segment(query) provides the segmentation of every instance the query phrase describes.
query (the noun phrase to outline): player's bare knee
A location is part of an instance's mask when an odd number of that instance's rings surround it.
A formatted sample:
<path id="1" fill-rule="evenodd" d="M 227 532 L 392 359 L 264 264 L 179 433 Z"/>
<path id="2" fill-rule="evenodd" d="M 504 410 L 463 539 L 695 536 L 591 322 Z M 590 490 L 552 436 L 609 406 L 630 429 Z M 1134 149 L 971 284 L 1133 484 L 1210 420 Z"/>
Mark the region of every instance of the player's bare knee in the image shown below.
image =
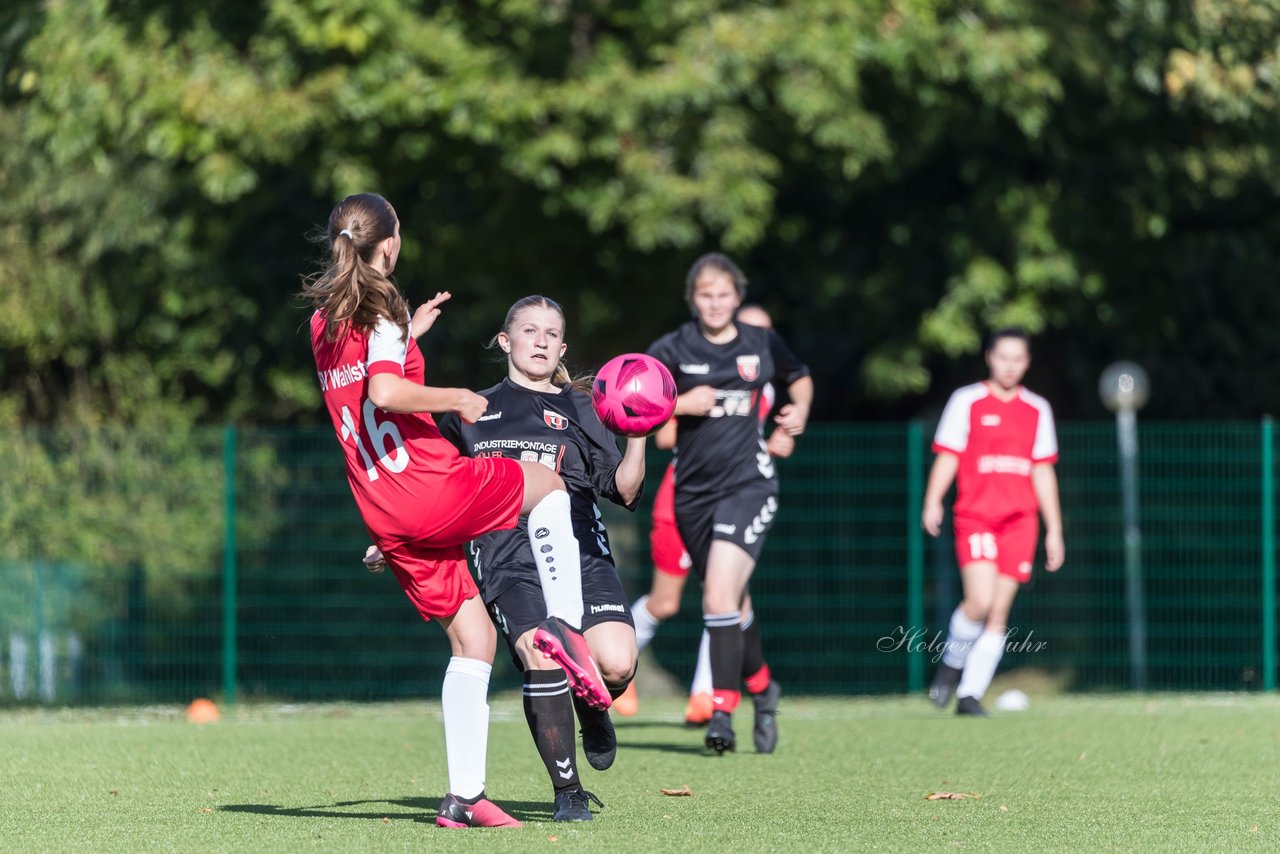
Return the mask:
<path id="1" fill-rule="evenodd" d="M 996 609 L 992 609 L 988 614 L 985 621 L 984 629 L 987 633 L 996 634 L 1004 634 L 1007 630 L 1008 614 L 1007 610 Z"/>
<path id="2" fill-rule="evenodd" d="M 451 651 L 454 656 L 492 662 L 496 651 L 496 633 L 491 624 L 486 623 L 473 627 L 469 626 L 451 635 Z"/>
<path id="3" fill-rule="evenodd" d="M 535 648 L 532 643 L 535 630 L 531 629 L 519 637 L 515 643 L 516 650 L 523 663 L 526 670 L 548 670 L 557 669 L 558 665 Z"/>
<path id="4" fill-rule="evenodd" d="M 965 599 L 962 605 L 962 611 L 967 618 L 974 622 L 981 623 L 985 623 L 990 615 L 992 603 L 989 599 L 971 597 Z"/>
<path id="5" fill-rule="evenodd" d="M 655 597 L 651 594 L 644 607 L 654 619 L 660 621 L 665 621 L 675 616 L 679 609 L 679 599 L 662 596 Z"/>
<path id="6" fill-rule="evenodd" d="M 525 495 L 522 507 L 522 514 L 526 515 L 548 495 L 554 491 L 566 489 L 564 482 L 558 473 L 539 463 L 523 462 Z"/>
<path id="7" fill-rule="evenodd" d="M 597 658 L 603 680 L 610 686 L 625 686 L 634 678 L 637 666 L 637 654 L 633 644 L 631 649 L 606 650 Z"/>
<path id="8" fill-rule="evenodd" d="M 628 655 L 625 650 L 621 651 L 608 651 L 596 656 L 603 680 L 610 685 L 624 685 L 635 675 L 636 661 L 634 654 Z"/>
<path id="9" fill-rule="evenodd" d="M 711 590 L 706 590 L 703 599 L 703 608 L 705 614 L 722 614 L 739 610 L 740 597 L 731 591 L 726 592 Z"/>

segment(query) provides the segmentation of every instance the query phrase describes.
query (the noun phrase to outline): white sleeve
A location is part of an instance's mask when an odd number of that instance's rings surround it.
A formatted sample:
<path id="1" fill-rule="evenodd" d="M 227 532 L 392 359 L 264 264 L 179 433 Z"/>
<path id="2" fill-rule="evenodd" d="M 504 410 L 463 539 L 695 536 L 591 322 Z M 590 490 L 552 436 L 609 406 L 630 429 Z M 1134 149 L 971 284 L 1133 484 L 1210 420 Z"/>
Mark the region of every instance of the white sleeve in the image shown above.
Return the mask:
<path id="1" fill-rule="evenodd" d="M 370 373 L 397 372 L 402 376 L 404 375 L 404 365 L 407 353 L 407 342 L 404 338 L 403 329 L 384 317 L 379 317 L 376 325 L 369 335 L 367 365 Z M 381 368 L 375 370 L 374 366 L 382 363 Z"/>
<path id="2" fill-rule="evenodd" d="M 970 429 L 970 414 L 974 395 L 965 393 L 968 389 L 960 389 L 953 393 L 944 409 L 934 437 L 933 451 L 948 451 L 958 454 L 964 453 L 967 448 Z"/>
<path id="3" fill-rule="evenodd" d="M 1040 400 L 1037 406 L 1039 414 L 1032 452 L 1032 462 L 1051 462 L 1056 460 L 1058 456 L 1058 443 L 1052 409 L 1046 401 Z"/>

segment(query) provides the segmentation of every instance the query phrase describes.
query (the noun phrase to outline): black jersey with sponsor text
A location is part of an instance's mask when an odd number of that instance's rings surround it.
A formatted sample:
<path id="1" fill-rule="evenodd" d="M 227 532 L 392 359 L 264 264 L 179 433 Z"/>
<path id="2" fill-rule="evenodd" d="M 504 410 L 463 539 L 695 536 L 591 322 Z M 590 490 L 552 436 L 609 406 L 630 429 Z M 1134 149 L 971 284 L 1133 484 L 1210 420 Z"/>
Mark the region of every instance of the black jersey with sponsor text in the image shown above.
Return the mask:
<path id="1" fill-rule="evenodd" d="M 617 438 L 603 427 L 594 411 L 588 394 L 566 386 L 558 392 L 539 392 L 506 380 L 479 393 L 489 401 L 487 411 L 473 424 L 467 424 L 454 412 L 438 418 L 439 431 L 467 457 L 500 456 L 523 461 L 540 462 L 560 474 L 570 496 L 573 529 L 582 555 L 610 556 L 608 539 L 597 502 L 597 495 L 634 510 L 639 498 L 626 506 L 616 487 L 615 472 L 622 458 Z M 522 515 L 516 528 L 484 534 L 473 542 L 472 549 L 480 573 L 499 567 L 536 567 L 527 536 L 527 518 Z M 505 572 L 500 582 L 488 577 L 484 596 L 490 600 L 517 577 Z"/>
<path id="2" fill-rule="evenodd" d="M 690 321 L 655 341 L 647 351 L 671 370 L 681 394 L 703 384 L 716 389 L 716 405 L 707 416 L 681 416 L 678 420 L 676 455 L 676 489 L 684 494 L 724 492 L 750 480 L 773 478 L 773 465 L 763 443 L 759 415 L 764 386 L 775 379 L 785 386 L 809 374 L 809 370 L 776 332 L 734 321 L 738 336 L 722 345 L 710 342 L 701 332 L 696 321 Z"/>

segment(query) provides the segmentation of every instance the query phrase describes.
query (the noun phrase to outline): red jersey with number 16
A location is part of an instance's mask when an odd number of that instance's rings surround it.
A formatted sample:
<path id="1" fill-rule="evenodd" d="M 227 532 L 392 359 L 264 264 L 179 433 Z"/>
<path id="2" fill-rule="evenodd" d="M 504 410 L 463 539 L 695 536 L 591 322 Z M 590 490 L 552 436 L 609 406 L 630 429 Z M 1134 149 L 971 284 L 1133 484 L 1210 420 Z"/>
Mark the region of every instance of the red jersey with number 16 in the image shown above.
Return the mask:
<path id="1" fill-rule="evenodd" d="M 943 412 L 933 443 L 934 453 L 945 451 L 958 455 L 957 494 L 953 512 L 958 516 L 994 522 L 1037 511 L 1038 506 L 1030 476 L 1034 464 L 1057 462 L 1058 446 L 1051 407 L 1045 399 L 1021 387 L 1012 400 L 1002 401 L 994 395 L 988 382 L 962 387 L 952 394 Z"/>
<path id="2" fill-rule="evenodd" d="M 362 517 L 383 550 L 411 541 L 429 541 L 435 533 L 448 530 L 469 502 L 454 495 L 448 478 L 467 466 L 453 445 L 442 437 L 430 413 L 393 413 L 380 410 L 368 398 L 368 378 L 379 373 L 392 373 L 420 384 L 424 381 L 424 358 L 413 337 L 402 340 L 402 329 L 383 317 L 368 335 L 348 328 L 333 342 L 325 341 L 325 320 L 318 311 L 312 315 L 310 330 L 318 375 L 325 403 L 344 453 L 349 484 Z M 456 484 L 470 490 L 471 476 L 464 474 Z"/>

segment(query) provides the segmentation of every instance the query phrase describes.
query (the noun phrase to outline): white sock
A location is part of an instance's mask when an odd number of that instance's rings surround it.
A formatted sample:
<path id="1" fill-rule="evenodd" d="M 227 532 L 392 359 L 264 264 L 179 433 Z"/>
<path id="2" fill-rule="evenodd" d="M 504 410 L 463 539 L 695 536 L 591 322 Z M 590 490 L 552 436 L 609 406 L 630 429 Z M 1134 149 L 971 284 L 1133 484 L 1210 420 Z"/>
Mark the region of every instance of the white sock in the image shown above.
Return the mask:
<path id="1" fill-rule="evenodd" d="M 958 606 L 951 617 L 948 635 L 942 661 L 946 665 L 958 669 L 963 669 L 975 642 L 983 633 L 984 624 L 970 619 L 964 614 L 962 608 Z"/>
<path id="2" fill-rule="evenodd" d="M 443 682 L 442 704 L 450 793 L 462 798 L 473 798 L 484 792 L 489 712 L 486 700 L 492 666 L 484 661 L 455 656 L 450 659 Z"/>
<path id="3" fill-rule="evenodd" d="M 691 694 L 701 693 L 712 694 L 713 688 L 711 674 L 709 647 L 709 635 L 704 627 L 699 646 L 696 667 L 691 686 Z"/>
<path id="4" fill-rule="evenodd" d="M 1004 634 L 985 632 L 974 645 L 966 663 L 956 694 L 957 697 L 972 697 L 980 700 L 990 684 L 1003 653 L 1006 640 Z"/>
<path id="5" fill-rule="evenodd" d="M 650 597 L 646 594 L 638 599 L 633 605 L 631 611 L 636 633 L 637 649 L 642 650 L 648 645 L 654 636 L 661 621 L 655 619 L 646 607 Z"/>
<path id="6" fill-rule="evenodd" d="M 528 514 L 527 526 L 529 538 L 537 565 L 548 615 L 563 619 L 576 630 L 581 630 L 584 609 L 582 598 L 581 569 L 578 543 L 573 533 L 570 511 L 570 498 L 565 490 L 555 490 L 542 499 Z"/>

